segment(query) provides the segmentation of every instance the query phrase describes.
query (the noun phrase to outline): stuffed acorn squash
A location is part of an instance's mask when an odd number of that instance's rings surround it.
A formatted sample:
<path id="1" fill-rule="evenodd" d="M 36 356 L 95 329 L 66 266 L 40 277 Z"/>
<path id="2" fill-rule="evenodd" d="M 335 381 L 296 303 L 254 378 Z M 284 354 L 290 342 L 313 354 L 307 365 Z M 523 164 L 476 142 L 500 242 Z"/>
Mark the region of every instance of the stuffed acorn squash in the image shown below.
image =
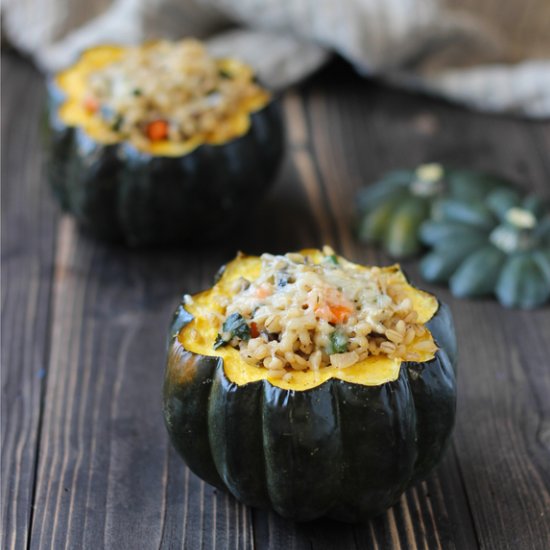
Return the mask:
<path id="1" fill-rule="evenodd" d="M 498 187 L 508 187 L 509 183 L 497 176 L 461 169 L 455 169 L 435 164 L 422 164 L 413 170 L 398 170 L 387 173 L 381 180 L 361 190 L 358 195 L 359 224 L 358 237 L 364 243 L 380 244 L 389 255 L 395 258 L 405 258 L 419 253 L 423 247 L 418 233 L 421 223 L 430 218 L 433 210 L 441 199 L 450 198 L 472 202 L 479 202 L 488 193 Z"/>
<path id="2" fill-rule="evenodd" d="M 434 219 L 423 224 L 420 232 L 424 243 L 434 249 L 421 260 L 420 271 L 425 279 L 432 282 L 448 282 L 452 293 L 458 297 L 474 297 L 494 294 L 504 306 L 528 309 L 543 305 L 550 297 L 550 210 L 544 201 L 533 195 L 522 197 L 517 191 L 510 189 L 499 189 L 489 194 L 485 201 L 471 204 L 463 201 L 448 200 L 441 203 Z"/>
<path id="3" fill-rule="evenodd" d="M 278 107 L 269 93 L 257 84 L 250 67 L 234 59 L 214 59 L 193 39 L 175 43 L 157 42 L 135 47 L 101 46 L 85 51 L 75 64 L 52 79 L 49 88 L 49 177 L 56 195 L 64 208 L 74 215 L 81 225 L 96 236 L 135 245 L 165 244 L 218 236 L 252 208 L 265 193 L 275 176 L 283 154 L 283 130 Z"/>
<path id="4" fill-rule="evenodd" d="M 227 265 L 212 288 L 193 296 L 186 296 L 176 312 L 171 328 L 164 386 L 164 415 L 172 443 L 193 472 L 209 483 L 225 489 L 247 505 L 270 508 L 289 519 L 306 520 L 327 516 L 350 522 L 361 521 L 390 507 L 413 481 L 426 475 L 439 460 L 454 426 L 456 389 L 455 378 L 456 344 L 450 310 L 433 296 L 411 286 L 397 265 L 385 268 L 358 266 L 326 249 L 275 256 L 252 257 L 241 255 Z"/>

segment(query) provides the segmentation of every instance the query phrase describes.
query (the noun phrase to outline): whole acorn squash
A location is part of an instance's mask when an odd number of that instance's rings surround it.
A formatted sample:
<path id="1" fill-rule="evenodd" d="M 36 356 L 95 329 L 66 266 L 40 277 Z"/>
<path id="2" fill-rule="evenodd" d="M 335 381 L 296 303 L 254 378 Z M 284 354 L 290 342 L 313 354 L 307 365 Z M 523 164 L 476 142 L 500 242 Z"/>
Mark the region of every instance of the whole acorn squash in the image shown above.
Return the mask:
<path id="1" fill-rule="evenodd" d="M 64 209 L 73 214 L 81 226 L 99 238 L 140 246 L 177 243 L 212 239 L 222 234 L 255 206 L 273 181 L 281 161 L 284 147 L 282 122 L 277 102 L 264 90 L 249 98 L 223 127 L 206 137 L 198 137 L 177 143 L 164 140 L 151 143 L 149 147 L 138 147 L 113 133 L 98 114 L 88 112 L 83 105 L 87 75 L 120 59 L 126 49 L 121 46 L 98 46 L 84 52 L 76 63 L 53 78 L 48 85 L 49 130 L 47 139 L 49 178 L 55 194 Z M 250 67 L 233 59 L 219 59 L 220 74 L 228 78 L 237 74 L 254 79 Z"/>
<path id="2" fill-rule="evenodd" d="M 421 260 L 420 271 L 425 279 L 432 282 L 448 282 L 452 293 L 458 297 L 475 297 L 494 294 L 504 306 L 528 309 L 543 305 L 550 297 L 550 212 L 547 203 L 532 194 L 524 198 L 517 191 L 510 189 L 493 190 L 481 204 L 452 200 L 443 201 L 435 215 L 435 219 L 424 223 L 421 228 L 421 236 L 425 244 L 434 248 Z"/>
<path id="3" fill-rule="evenodd" d="M 420 165 L 415 170 L 398 170 L 387 173 L 377 182 L 361 190 L 357 196 L 359 216 L 358 238 L 363 242 L 381 245 L 388 254 L 395 258 L 405 258 L 419 253 L 423 247 L 418 233 L 421 223 L 430 218 L 432 210 L 441 199 L 450 198 L 472 202 L 479 202 L 489 192 L 498 187 L 508 187 L 509 183 L 498 176 L 461 169 L 454 169 L 433 163 Z"/>
<path id="4" fill-rule="evenodd" d="M 185 300 L 177 309 L 171 326 L 164 386 L 164 416 L 172 443 L 194 473 L 212 485 L 227 490 L 239 500 L 250 506 L 273 509 L 283 516 L 301 521 L 326 516 L 349 522 L 358 522 L 383 511 L 394 503 L 411 483 L 427 474 L 439 460 L 451 433 L 455 416 L 456 384 L 455 380 L 456 342 L 450 310 L 434 297 L 409 285 L 398 266 L 388 267 L 404 284 L 417 312 L 437 345 L 437 351 L 418 362 L 405 362 L 380 356 L 369 358 L 346 369 L 331 367 L 294 373 L 291 381 L 270 377 L 269 370 L 245 363 L 237 350 L 229 346 L 213 349 L 220 324 L 212 321 L 211 312 L 219 312 L 219 298 L 231 296 L 235 281 L 243 276 L 252 281 L 260 269 L 260 258 L 240 255 L 228 264 L 213 287 Z M 324 258 L 319 250 L 302 251 L 316 264 Z"/>

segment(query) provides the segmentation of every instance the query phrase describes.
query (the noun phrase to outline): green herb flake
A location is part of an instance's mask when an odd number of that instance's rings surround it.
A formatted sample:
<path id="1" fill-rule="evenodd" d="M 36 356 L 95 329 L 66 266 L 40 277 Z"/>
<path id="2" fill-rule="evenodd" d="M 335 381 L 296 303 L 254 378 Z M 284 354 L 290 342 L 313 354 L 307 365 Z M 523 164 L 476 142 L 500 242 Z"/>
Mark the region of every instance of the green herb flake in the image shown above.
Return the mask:
<path id="1" fill-rule="evenodd" d="M 233 75 L 232 74 L 232 73 L 223 69 L 219 69 L 219 71 L 218 73 L 221 78 L 227 79 L 231 79 Z"/>
<path id="2" fill-rule="evenodd" d="M 330 255 L 325 257 L 325 261 L 334 265 L 339 265 L 339 262 L 337 256 L 334 254 Z"/>
<path id="3" fill-rule="evenodd" d="M 218 334 L 214 343 L 214 350 L 225 345 L 234 338 L 237 338 L 241 340 L 249 340 L 251 335 L 250 332 L 250 328 L 243 317 L 238 313 L 233 313 L 225 320 L 222 326 L 222 332 Z"/>
<path id="4" fill-rule="evenodd" d="M 122 115 L 118 114 L 115 118 L 111 126 L 111 129 L 116 132 L 120 131 L 122 125 L 124 121 L 124 117 Z"/>
<path id="5" fill-rule="evenodd" d="M 134 96 L 138 97 L 142 95 L 143 93 L 141 89 L 139 88 L 135 88 L 132 92 Z"/>
<path id="6" fill-rule="evenodd" d="M 222 331 L 230 333 L 232 337 L 236 337 L 242 340 L 248 340 L 250 337 L 250 329 L 244 318 L 238 313 L 233 313 L 227 318 L 222 327 Z"/>
<path id="7" fill-rule="evenodd" d="M 329 337 L 329 343 L 326 349 L 327 354 L 330 355 L 338 353 L 343 353 L 347 352 L 349 340 L 347 335 L 340 329 L 334 330 Z"/>

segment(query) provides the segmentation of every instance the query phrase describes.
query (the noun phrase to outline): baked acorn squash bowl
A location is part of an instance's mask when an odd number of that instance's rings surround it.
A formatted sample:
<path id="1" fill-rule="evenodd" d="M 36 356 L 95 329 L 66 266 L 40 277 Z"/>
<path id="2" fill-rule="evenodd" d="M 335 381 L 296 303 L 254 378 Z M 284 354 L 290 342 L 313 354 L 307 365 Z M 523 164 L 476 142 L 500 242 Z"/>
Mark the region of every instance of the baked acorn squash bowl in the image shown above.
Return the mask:
<path id="1" fill-rule="evenodd" d="M 226 490 L 248 506 L 273 509 L 283 516 L 300 522 L 326 516 L 346 522 L 361 522 L 393 505 L 412 482 L 425 476 L 437 464 L 450 437 L 455 418 L 456 384 L 455 380 L 456 342 L 450 310 L 433 296 L 412 286 L 397 265 L 381 268 L 355 265 L 325 247 L 323 251 L 309 250 L 277 256 L 264 253 L 261 257 L 239 255 L 222 269 L 213 287 L 193 296 L 185 295 L 172 320 L 164 385 L 164 417 L 171 441 L 191 470 L 208 483 Z"/>
<path id="2" fill-rule="evenodd" d="M 160 41 L 132 47 L 102 45 L 85 51 L 74 65 L 56 75 L 49 83 L 49 129 L 47 142 L 50 183 L 63 208 L 73 214 L 82 227 L 97 237 L 136 246 L 171 244 L 216 239 L 258 204 L 277 174 L 284 150 L 282 121 L 277 103 L 269 92 L 259 85 L 251 68 L 238 60 L 212 58 L 198 41 L 188 39 L 177 42 Z"/>

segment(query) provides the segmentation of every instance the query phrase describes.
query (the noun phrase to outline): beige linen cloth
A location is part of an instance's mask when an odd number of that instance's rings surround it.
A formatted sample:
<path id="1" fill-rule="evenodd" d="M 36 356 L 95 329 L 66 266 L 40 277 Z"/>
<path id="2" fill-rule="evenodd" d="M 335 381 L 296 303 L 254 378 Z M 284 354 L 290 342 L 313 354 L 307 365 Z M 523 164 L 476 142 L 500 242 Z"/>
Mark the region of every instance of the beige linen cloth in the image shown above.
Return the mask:
<path id="1" fill-rule="evenodd" d="M 205 39 L 213 53 L 220 55 L 230 54 L 245 59 L 254 66 L 265 83 L 279 89 L 302 79 L 320 66 L 335 52 L 350 61 L 361 74 L 374 76 L 397 85 L 426 91 L 485 111 L 506 112 L 537 118 L 550 117 L 550 0 L 4 0 L 2 5 L 4 34 L 12 44 L 31 56 L 45 72 L 55 71 L 72 62 L 81 50 L 99 43 L 136 43 L 145 39 L 193 36 Z"/>

